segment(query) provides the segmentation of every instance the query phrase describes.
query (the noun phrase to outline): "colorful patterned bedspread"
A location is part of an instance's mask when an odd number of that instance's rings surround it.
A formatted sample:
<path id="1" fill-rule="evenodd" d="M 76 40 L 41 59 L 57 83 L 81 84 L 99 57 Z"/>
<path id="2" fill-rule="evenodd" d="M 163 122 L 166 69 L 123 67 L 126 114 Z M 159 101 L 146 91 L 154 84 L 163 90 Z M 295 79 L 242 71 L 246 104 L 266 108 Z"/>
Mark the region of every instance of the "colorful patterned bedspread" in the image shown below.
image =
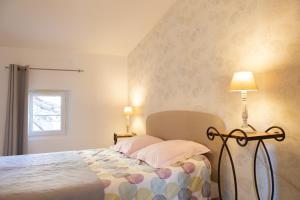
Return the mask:
<path id="1" fill-rule="evenodd" d="M 98 149 L 94 150 L 86 150 L 78 152 L 80 155 L 88 165 L 91 170 L 95 172 L 105 187 L 105 200 L 171 200 L 204 200 L 209 199 L 210 193 L 210 173 L 211 169 L 209 161 L 203 155 L 195 156 L 183 162 L 177 163 L 167 168 L 156 169 L 151 167 L 145 163 L 135 159 L 128 158 L 122 154 L 109 149 Z"/>

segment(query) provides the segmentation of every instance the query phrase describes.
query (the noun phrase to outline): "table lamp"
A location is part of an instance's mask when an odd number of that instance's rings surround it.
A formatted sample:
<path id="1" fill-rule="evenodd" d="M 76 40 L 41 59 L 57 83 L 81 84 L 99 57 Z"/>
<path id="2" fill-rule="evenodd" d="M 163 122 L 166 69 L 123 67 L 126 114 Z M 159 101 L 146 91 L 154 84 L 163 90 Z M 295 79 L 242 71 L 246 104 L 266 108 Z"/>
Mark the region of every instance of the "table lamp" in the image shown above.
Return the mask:
<path id="1" fill-rule="evenodd" d="M 130 133 L 130 119 L 133 114 L 133 108 L 130 106 L 125 106 L 123 110 L 123 112 L 126 118 L 126 129 L 127 133 Z"/>
<path id="2" fill-rule="evenodd" d="M 248 120 L 247 100 L 247 92 L 252 91 L 257 91 L 257 87 L 254 76 L 252 72 L 235 72 L 233 76 L 230 87 L 231 91 L 236 91 L 241 92 L 242 108 L 242 122 L 243 120 L 242 127 L 241 127 L 243 131 L 248 132 L 254 132 L 248 125 L 247 119 Z"/>

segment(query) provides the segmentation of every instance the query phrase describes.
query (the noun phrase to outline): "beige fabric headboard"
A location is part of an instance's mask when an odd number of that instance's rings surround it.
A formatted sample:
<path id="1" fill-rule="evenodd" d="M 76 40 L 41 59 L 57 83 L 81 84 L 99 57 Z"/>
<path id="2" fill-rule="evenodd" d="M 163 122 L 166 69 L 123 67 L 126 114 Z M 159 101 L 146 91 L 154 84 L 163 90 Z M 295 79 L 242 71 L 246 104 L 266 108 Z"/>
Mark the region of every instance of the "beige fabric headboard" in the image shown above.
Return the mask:
<path id="1" fill-rule="evenodd" d="M 162 112 L 151 114 L 147 119 L 146 124 L 146 130 L 147 134 L 158 137 L 165 140 L 180 139 L 189 140 L 201 143 L 208 147 L 212 151 L 206 155 L 210 161 L 212 165 L 212 180 L 217 182 L 217 177 L 218 157 L 221 145 L 221 140 L 216 138 L 214 141 L 210 141 L 207 137 L 206 132 L 209 126 L 214 126 L 219 130 L 223 132 L 225 129 L 225 125 L 223 121 L 217 116 L 211 114 L 199 112 L 187 111 L 166 111 Z"/>

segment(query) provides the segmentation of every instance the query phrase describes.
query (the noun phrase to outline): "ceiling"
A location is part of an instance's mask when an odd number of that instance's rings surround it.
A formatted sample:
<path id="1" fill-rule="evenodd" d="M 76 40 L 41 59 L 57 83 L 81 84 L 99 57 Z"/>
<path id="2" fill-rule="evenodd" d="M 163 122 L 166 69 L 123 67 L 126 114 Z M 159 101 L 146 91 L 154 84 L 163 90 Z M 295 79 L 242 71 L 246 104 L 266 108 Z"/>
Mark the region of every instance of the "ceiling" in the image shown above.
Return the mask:
<path id="1" fill-rule="evenodd" d="M 0 0 L 0 46 L 6 46 L 30 48 L 56 49 L 65 50 L 73 50 L 87 53 L 120 55 L 127 56 L 137 45 L 161 18 L 176 0 Z"/>

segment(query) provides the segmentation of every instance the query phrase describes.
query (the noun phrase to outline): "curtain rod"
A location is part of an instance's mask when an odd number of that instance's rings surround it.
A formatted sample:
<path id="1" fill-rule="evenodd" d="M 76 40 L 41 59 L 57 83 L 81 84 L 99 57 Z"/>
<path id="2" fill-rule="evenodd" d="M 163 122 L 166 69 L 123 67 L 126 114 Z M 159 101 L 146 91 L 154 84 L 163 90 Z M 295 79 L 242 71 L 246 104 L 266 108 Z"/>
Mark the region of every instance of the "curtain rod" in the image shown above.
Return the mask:
<path id="1" fill-rule="evenodd" d="M 79 70 L 71 69 L 67 69 L 51 68 L 41 68 L 32 67 L 28 68 L 31 70 L 35 70 L 50 71 L 58 71 L 73 72 L 80 72 L 78 73 L 84 72 L 84 70 L 78 69 Z M 9 67 L 7 66 L 4 67 L 7 69 L 9 69 Z"/>

